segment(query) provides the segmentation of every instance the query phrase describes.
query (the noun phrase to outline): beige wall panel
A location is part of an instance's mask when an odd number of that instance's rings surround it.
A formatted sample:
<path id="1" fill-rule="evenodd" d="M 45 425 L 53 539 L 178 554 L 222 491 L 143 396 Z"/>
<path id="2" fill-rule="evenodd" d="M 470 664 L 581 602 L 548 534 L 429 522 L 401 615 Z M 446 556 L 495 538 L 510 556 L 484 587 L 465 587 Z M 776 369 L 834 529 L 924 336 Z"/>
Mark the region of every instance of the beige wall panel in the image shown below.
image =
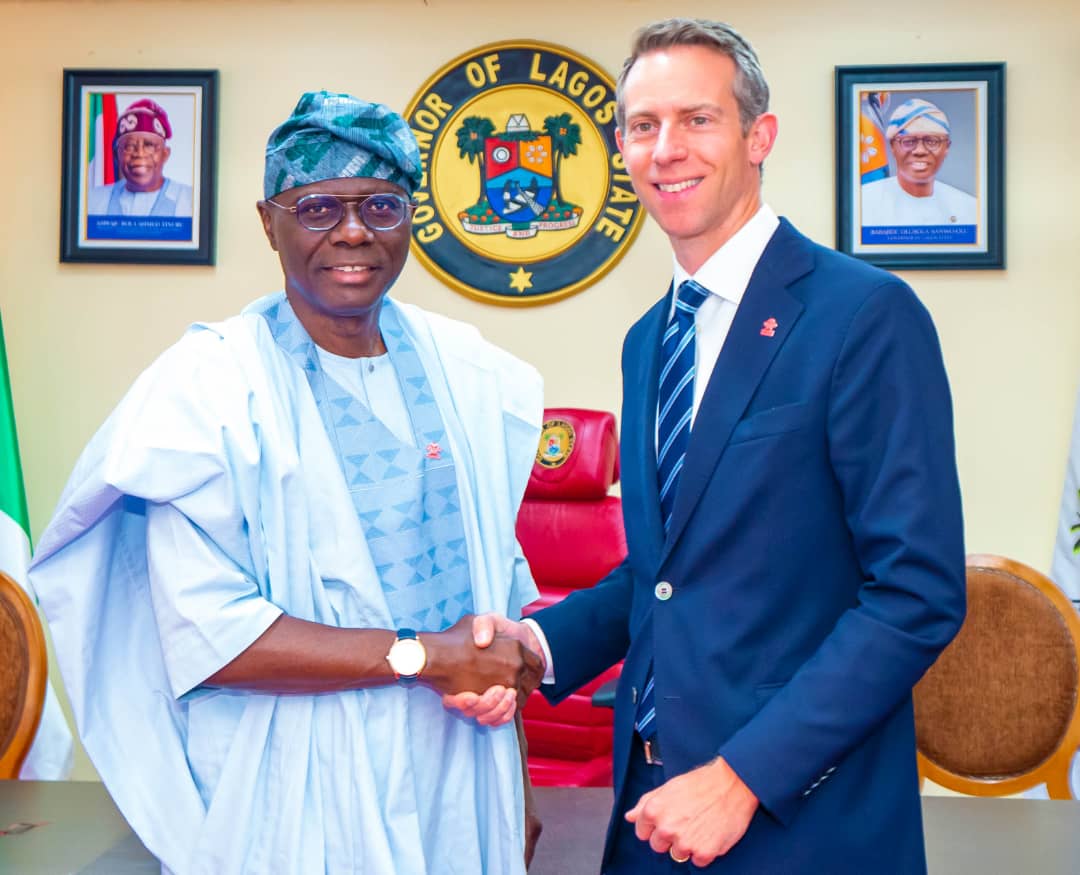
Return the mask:
<path id="1" fill-rule="evenodd" d="M 1080 366 L 1080 281 L 1077 277 L 1080 117 L 1071 104 L 1080 76 L 1080 5 L 1063 0 L 1015 4 L 1006 0 L 917 0 L 871 12 L 864 3 L 736 0 L 724 4 L 549 0 L 545 3 L 400 0 L 396 2 L 261 2 L 178 0 L 155 2 L 0 2 L 0 166 L 4 167 L 6 203 L 0 210 L 0 295 L 35 539 L 44 527 L 79 451 L 137 374 L 194 320 L 223 318 L 282 282 L 256 217 L 265 138 L 307 88 L 344 90 L 402 108 L 430 75 L 451 58 L 484 43 L 517 38 L 559 42 L 616 73 L 635 26 L 668 14 L 722 15 L 755 42 L 771 84 L 781 135 L 766 170 L 765 199 L 807 234 L 828 245 L 834 241 L 835 162 L 833 68 L 835 64 L 1007 61 L 1007 271 L 912 271 L 904 275 L 931 309 L 941 335 L 955 399 L 968 550 L 1001 553 L 1047 571 L 1055 529 Z M 217 68 L 221 71 L 217 266 L 203 267 L 59 264 L 61 72 L 64 67 Z M 548 405 L 620 407 L 619 356 L 624 330 L 663 292 L 671 272 L 667 242 L 650 221 L 624 259 L 603 280 L 579 295 L 541 308 L 503 308 L 467 299 L 439 283 L 418 263 L 409 263 L 395 291 L 402 298 L 477 324 L 488 337 L 539 366 L 546 379 Z M 76 776 L 92 777 L 92 767 L 80 757 Z"/>

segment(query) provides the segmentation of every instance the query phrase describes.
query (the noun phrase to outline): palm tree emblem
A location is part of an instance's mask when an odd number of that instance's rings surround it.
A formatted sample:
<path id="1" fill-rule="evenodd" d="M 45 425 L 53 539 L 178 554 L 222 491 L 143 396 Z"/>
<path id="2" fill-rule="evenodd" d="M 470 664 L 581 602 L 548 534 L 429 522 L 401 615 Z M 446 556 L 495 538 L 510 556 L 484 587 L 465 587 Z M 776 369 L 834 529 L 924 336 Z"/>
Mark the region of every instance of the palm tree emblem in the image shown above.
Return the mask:
<path id="1" fill-rule="evenodd" d="M 464 119 L 457 131 L 457 143 L 460 157 L 478 165 L 479 175 L 479 194 L 475 206 L 481 205 L 485 201 L 484 178 L 484 162 L 485 142 L 495 131 L 495 127 L 491 120 L 485 117 L 477 116 L 471 116 Z"/>
<path id="2" fill-rule="evenodd" d="M 562 198 L 559 186 L 559 169 L 563 158 L 577 154 L 577 147 L 582 143 L 580 128 L 578 124 L 572 121 L 569 113 L 562 114 L 545 118 L 544 125 L 545 132 L 551 137 L 552 148 L 555 157 L 554 166 L 554 201 L 561 204 Z"/>

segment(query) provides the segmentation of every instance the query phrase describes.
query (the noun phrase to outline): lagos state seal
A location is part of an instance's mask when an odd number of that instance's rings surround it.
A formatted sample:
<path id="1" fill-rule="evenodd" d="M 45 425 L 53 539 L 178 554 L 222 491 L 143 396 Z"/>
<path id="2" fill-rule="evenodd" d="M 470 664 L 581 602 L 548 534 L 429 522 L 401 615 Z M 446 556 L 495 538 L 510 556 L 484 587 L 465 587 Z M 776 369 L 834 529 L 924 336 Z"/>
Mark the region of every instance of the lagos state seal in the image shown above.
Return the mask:
<path id="1" fill-rule="evenodd" d="M 568 460 L 573 450 L 575 441 L 575 433 L 572 425 L 564 420 L 553 419 L 543 422 L 542 430 L 535 462 L 545 468 L 559 468 Z"/>
<path id="2" fill-rule="evenodd" d="M 559 46 L 531 41 L 491 43 L 460 56 L 435 72 L 409 104 L 405 115 L 420 146 L 424 175 L 416 196 L 411 241 L 415 257 L 445 284 L 473 298 L 511 305 L 544 303 L 575 293 L 599 279 L 617 263 L 637 235 L 643 215 L 615 142 L 615 95 L 613 79 L 592 61 Z"/>

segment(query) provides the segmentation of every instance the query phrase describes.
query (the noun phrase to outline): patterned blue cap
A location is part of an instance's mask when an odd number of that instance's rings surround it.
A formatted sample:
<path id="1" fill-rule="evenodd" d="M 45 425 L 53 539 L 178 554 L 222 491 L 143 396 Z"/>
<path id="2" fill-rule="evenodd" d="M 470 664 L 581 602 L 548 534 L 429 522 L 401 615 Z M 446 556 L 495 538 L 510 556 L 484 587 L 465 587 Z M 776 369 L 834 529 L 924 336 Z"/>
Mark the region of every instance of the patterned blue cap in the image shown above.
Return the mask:
<path id="1" fill-rule="evenodd" d="M 287 189 L 328 179 L 363 177 L 389 180 L 412 194 L 421 182 L 420 152 L 415 137 L 402 117 L 384 105 L 362 101 L 349 95 L 320 91 L 304 93 L 288 119 L 271 133 L 267 144 L 264 180 L 264 197 L 269 198 Z"/>
<path id="2" fill-rule="evenodd" d="M 945 113 L 935 104 L 920 98 L 912 98 L 902 104 L 891 114 L 885 137 L 890 140 L 899 135 L 922 133 L 949 137 L 950 131 L 949 122 Z"/>

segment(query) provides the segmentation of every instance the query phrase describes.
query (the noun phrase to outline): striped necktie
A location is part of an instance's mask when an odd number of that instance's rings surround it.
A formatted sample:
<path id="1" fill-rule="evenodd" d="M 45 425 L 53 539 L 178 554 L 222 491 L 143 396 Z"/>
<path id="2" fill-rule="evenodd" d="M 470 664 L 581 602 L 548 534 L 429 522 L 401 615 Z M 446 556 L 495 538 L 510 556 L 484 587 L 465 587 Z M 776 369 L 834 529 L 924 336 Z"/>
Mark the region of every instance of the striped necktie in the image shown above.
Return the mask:
<path id="1" fill-rule="evenodd" d="M 679 477 L 684 461 L 690 433 L 695 371 L 695 314 L 710 292 L 693 280 L 688 279 L 679 285 L 674 311 L 663 337 L 661 350 L 662 368 L 659 381 L 658 404 L 658 450 L 657 459 L 659 492 L 663 524 L 666 533 L 670 527 Z"/>
<path id="2" fill-rule="evenodd" d="M 658 397 L 658 449 L 657 464 L 659 493 L 663 525 L 666 533 L 670 527 L 679 478 L 684 461 L 690 433 L 695 371 L 695 314 L 710 292 L 692 279 L 686 279 L 678 288 L 674 311 L 663 336 L 661 348 L 662 369 L 660 374 Z M 655 712 L 654 677 L 650 666 L 647 683 L 637 703 L 635 728 L 643 740 L 651 740 L 656 733 Z"/>

